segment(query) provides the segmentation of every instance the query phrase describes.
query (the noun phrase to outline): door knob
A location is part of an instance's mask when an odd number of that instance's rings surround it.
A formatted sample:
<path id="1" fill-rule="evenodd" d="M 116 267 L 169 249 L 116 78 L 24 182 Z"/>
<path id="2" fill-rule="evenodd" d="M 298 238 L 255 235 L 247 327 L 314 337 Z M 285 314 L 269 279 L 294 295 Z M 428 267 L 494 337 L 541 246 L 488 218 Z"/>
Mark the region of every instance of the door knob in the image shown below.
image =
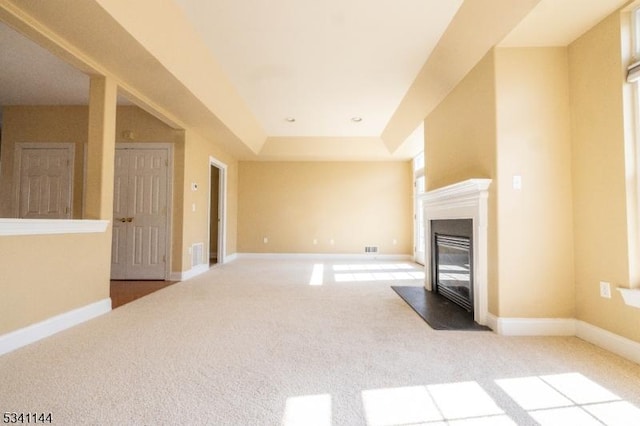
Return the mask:
<path id="1" fill-rule="evenodd" d="M 122 223 L 126 222 L 126 218 L 120 218 L 116 219 L 117 221 L 122 222 L 124 222 Z"/>
<path id="2" fill-rule="evenodd" d="M 126 222 L 130 223 L 132 222 L 134 218 L 132 217 L 128 217 L 127 219 L 126 217 Z"/>

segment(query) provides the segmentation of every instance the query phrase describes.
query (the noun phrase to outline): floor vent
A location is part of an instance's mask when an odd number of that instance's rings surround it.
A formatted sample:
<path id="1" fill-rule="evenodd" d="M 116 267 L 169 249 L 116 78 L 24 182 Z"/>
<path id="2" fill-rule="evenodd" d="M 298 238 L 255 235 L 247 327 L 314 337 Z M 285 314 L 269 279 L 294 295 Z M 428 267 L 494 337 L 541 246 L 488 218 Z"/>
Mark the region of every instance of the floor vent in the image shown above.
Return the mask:
<path id="1" fill-rule="evenodd" d="M 365 253 L 378 253 L 378 247 L 376 246 L 365 246 Z"/>
<path id="2" fill-rule="evenodd" d="M 204 243 L 200 242 L 202 243 L 196 243 L 192 245 L 192 262 L 191 266 L 194 267 L 204 263 Z"/>

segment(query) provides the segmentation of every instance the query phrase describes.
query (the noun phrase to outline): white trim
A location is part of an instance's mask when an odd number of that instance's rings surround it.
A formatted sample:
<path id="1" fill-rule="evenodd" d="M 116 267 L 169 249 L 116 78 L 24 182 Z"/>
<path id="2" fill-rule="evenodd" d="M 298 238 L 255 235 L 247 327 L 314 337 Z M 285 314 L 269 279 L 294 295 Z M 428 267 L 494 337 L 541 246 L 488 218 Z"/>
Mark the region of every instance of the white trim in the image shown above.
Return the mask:
<path id="1" fill-rule="evenodd" d="M 640 343 L 626 338 L 579 320 L 576 320 L 576 336 L 581 339 L 635 362 L 640 364 Z"/>
<path id="2" fill-rule="evenodd" d="M 493 323 L 493 330 L 501 335 L 510 336 L 576 336 L 576 320 L 572 318 L 501 318 L 491 315 L 491 323 Z"/>
<path id="3" fill-rule="evenodd" d="M 206 264 L 201 264 L 194 267 L 186 271 L 176 272 L 172 272 L 170 275 L 170 281 L 184 281 L 192 278 L 208 271 L 210 267 L 208 263 Z"/>
<path id="4" fill-rule="evenodd" d="M 220 220 L 218 224 L 218 240 L 217 244 L 218 254 L 217 263 L 222 264 L 227 262 L 226 255 L 226 244 L 227 216 L 226 212 L 227 206 L 227 165 L 212 156 L 209 156 L 209 180 L 208 187 L 210 187 L 211 177 L 211 167 L 215 167 L 219 170 L 218 197 L 218 215 Z M 207 246 L 210 251 L 211 244 L 211 206 L 211 188 L 209 188 L 208 203 L 209 218 L 208 231 Z"/>
<path id="5" fill-rule="evenodd" d="M 101 233 L 105 232 L 110 221 L 106 220 L 88 220 L 44 219 L 0 219 L 0 236 L 35 235 L 62 234 L 93 233 Z"/>
<path id="6" fill-rule="evenodd" d="M 423 201 L 425 227 L 425 288 L 431 291 L 431 221 L 442 219 L 473 219 L 473 269 L 474 319 L 478 324 L 487 325 L 488 302 L 488 189 L 492 181 L 491 179 L 470 179 L 465 181 L 427 192 L 420 197 Z"/>
<path id="7" fill-rule="evenodd" d="M 63 313 L 26 327 L 0 336 L 0 355 L 4 354 L 42 339 L 109 312 L 112 309 L 111 298 L 106 298 L 91 304 Z"/>
<path id="8" fill-rule="evenodd" d="M 228 263 L 237 260 L 238 256 L 238 254 L 236 253 L 232 253 L 234 254 L 227 255 L 225 259 L 225 263 Z"/>
<path id="9" fill-rule="evenodd" d="M 368 260 L 409 261 L 413 262 L 413 256 L 407 254 L 401 255 L 397 255 L 387 254 L 389 255 L 379 254 L 374 255 L 368 254 L 344 254 L 322 253 L 236 253 L 235 256 L 240 259 L 251 259 L 294 260 L 317 259 L 355 260 Z"/>
<path id="10" fill-rule="evenodd" d="M 487 312 L 486 319 L 486 324 L 484 324 L 493 330 L 493 331 L 497 333 L 498 331 L 498 317 L 489 312 Z"/>
<path id="11" fill-rule="evenodd" d="M 613 333 L 580 320 L 572 319 L 526 318 L 500 318 L 488 312 L 487 317 L 487 325 L 498 334 L 506 336 L 574 336 L 627 359 L 640 364 L 640 343 Z"/>

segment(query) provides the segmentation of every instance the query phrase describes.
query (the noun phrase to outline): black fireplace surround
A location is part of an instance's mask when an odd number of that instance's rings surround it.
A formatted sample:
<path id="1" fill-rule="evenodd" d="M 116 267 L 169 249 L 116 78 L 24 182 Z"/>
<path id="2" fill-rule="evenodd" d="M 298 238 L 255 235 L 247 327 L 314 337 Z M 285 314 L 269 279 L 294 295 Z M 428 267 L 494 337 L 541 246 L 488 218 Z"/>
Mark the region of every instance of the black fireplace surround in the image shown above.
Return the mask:
<path id="1" fill-rule="evenodd" d="M 431 230 L 431 277 L 432 291 L 437 292 L 468 311 L 473 312 L 473 226 L 472 219 L 448 219 L 446 220 L 432 220 L 430 224 Z"/>

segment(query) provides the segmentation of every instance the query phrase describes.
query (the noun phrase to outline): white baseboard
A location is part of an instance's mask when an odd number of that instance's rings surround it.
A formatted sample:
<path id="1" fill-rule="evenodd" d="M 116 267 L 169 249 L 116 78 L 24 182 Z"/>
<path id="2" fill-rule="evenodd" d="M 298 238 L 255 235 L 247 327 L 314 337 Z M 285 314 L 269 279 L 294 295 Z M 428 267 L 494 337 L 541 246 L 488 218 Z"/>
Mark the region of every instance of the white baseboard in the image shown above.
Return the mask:
<path id="1" fill-rule="evenodd" d="M 0 355 L 4 354 L 57 333 L 111 311 L 112 306 L 110 297 L 94 303 L 63 313 L 26 327 L 0 336 Z"/>
<path id="2" fill-rule="evenodd" d="M 498 331 L 498 318 L 494 315 L 488 312 L 487 311 L 486 320 L 486 324 L 483 324 L 487 326 L 492 330 L 497 333 Z"/>
<path id="3" fill-rule="evenodd" d="M 224 258 L 224 263 L 232 262 L 238 258 L 238 254 L 236 253 L 232 253 L 234 254 L 226 255 Z"/>
<path id="4" fill-rule="evenodd" d="M 377 254 L 345 254 L 323 253 L 236 253 L 237 257 L 241 259 L 261 259 L 284 260 L 303 260 L 324 259 L 347 260 L 382 260 L 413 261 L 413 255 Z"/>
<path id="5" fill-rule="evenodd" d="M 489 326 L 500 335 L 513 336 L 576 336 L 576 323 L 575 319 L 569 318 L 498 318 L 490 314 L 493 319 L 493 323 L 494 327 Z"/>
<path id="6" fill-rule="evenodd" d="M 175 272 L 170 273 L 170 281 L 182 281 L 187 280 L 208 271 L 210 268 L 210 264 L 201 264 L 194 267 L 187 271 Z"/>
<path id="7" fill-rule="evenodd" d="M 487 317 L 487 325 L 498 334 L 508 336 L 574 336 L 593 344 L 632 361 L 640 364 L 640 343 L 626 338 L 590 324 L 576 319 L 529 318 L 501 318 L 489 313 Z"/>
<path id="8" fill-rule="evenodd" d="M 635 362 L 640 364 L 640 343 L 626 338 L 579 320 L 576 320 L 576 336 L 581 339 L 621 356 Z"/>

